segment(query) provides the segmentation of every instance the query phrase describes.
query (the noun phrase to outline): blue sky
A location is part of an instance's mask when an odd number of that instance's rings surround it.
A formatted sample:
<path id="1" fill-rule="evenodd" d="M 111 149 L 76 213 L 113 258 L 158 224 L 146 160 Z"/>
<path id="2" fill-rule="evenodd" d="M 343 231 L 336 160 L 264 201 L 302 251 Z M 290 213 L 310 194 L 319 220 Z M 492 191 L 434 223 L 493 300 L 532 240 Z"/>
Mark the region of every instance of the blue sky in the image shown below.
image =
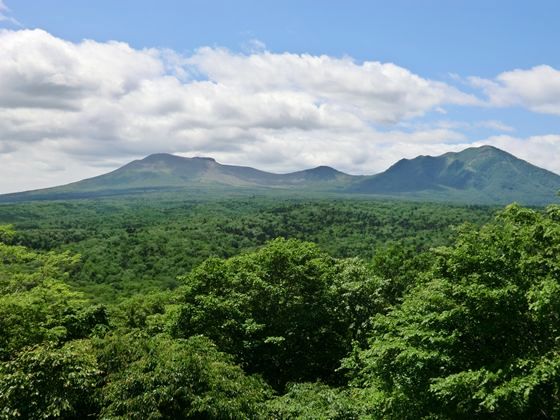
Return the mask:
<path id="1" fill-rule="evenodd" d="M 306 0 L 262 1 L 194 1 L 98 0 L 94 2 L 61 0 L 38 1 L 34 0 L 7 1 L 18 21 L 27 27 L 42 28 L 59 37 L 75 41 L 88 37 L 99 41 L 118 40 L 127 42 L 136 47 L 168 47 L 180 52 L 190 52 L 201 46 L 220 46 L 239 51 L 251 39 L 257 39 L 265 43 L 268 49 L 275 52 L 325 54 L 337 56 L 348 55 L 358 60 L 376 60 L 396 63 L 427 77 L 444 77 L 450 73 L 491 77 L 506 69 L 525 68 L 544 63 L 560 68 L 558 21 L 560 1 L 505 1 L 501 0 L 437 1 L 312 1 Z"/>
<path id="2" fill-rule="evenodd" d="M 488 142 L 541 166 L 560 173 L 554 153 L 560 152 L 560 57 L 558 53 L 560 2 L 554 1 L 281 1 L 62 1 L 3 0 L 0 4 L 0 55 L 0 76 L 12 82 L 0 84 L 0 95 L 10 99 L 0 104 L 4 125 L 0 124 L 0 177 L 0 192 L 48 186 L 98 174 L 149 152 L 164 151 L 187 155 L 210 154 L 227 163 L 249 164 L 270 170 L 285 171 L 326 163 L 353 173 L 373 173 L 384 169 L 399 157 L 438 153 Z M 23 166 L 20 155 L 29 156 L 31 149 L 39 161 L 28 176 L 15 178 Z M 34 103 L 21 95 L 35 90 L 34 99 L 52 90 L 57 105 L 48 104 L 49 95 Z M 95 41 L 92 63 L 88 62 L 93 47 L 82 40 Z M 113 41 L 131 50 L 125 54 Z M 118 71 L 126 68 L 133 77 Z M 121 106 L 108 111 L 118 100 Z M 361 77 L 366 88 L 360 93 Z M 30 52 L 24 59 L 19 51 Z M 179 122 L 189 121 L 187 129 Z M 151 133 L 148 139 L 138 133 Z"/>

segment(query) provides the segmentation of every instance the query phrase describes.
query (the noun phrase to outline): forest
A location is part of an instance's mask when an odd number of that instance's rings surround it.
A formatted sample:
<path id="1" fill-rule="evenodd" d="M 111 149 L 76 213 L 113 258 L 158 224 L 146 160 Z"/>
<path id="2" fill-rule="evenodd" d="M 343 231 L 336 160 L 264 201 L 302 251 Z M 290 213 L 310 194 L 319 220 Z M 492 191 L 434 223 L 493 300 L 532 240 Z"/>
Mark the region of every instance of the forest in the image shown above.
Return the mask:
<path id="1" fill-rule="evenodd" d="M 381 200 L 248 197 L 185 200 L 164 196 L 154 199 L 104 199 L 2 204 L 0 213 L 0 418 L 207 419 L 444 419 L 503 418 L 544 419 L 560 418 L 560 205 L 530 208 L 512 204 L 504 208 Z"/>

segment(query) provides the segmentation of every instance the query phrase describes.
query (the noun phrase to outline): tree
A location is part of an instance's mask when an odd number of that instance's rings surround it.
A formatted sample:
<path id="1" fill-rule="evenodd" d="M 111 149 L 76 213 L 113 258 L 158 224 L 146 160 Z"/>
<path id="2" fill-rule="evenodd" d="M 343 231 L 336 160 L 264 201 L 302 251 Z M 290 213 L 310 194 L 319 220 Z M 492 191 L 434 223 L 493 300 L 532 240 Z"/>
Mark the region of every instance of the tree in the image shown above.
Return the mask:
<path id="1" fill-rule="evenodd" d="M 351 343 L 369 317 L 370 306 L 359 300 L 371 283 L 367 276 L 367 270 L 361 269 L 359 261 L 339 261 L 325 254 L 312 244 L 293 240 L 276 239 L 256 252 L 225 260 L 209 259 L 184 279 L 183 304 L 175 332 L 177 336 L 187 337 L 194 334 L 202 334 L 212 339 L 222 351 L 232 354 L 250 372 L 262 374 L 274 387 L 282 388 L 286 382 L 321 379 L 331 381 L 335 379 L 340 360 L 351 347 Z"/>
<path id="2" fill-rule="evenodd" d="M 332 388 L 320 383 L 297 383 L 290 386 L 285 394 L 270 400 L 267 404 L 267 418 L 288 420 L 295 419 L 336 420 L 349 420 L 363 418 L 364 413 L 363 406 L 359 400 L 357 400 L 351 391 Z"/>
<path id="3" fill-rule="evenodd" d="M 90 417 L 98 411 L 97 387 L 101 373 L 98 369 L 94 352 L 88 340 L 77 340 L 59 347 L 51 343 L 26 348 L 17 354 L 12 360 L 0 363 L 0 418 L 7 419 L 19 418 L 34 419 L 57 418 L 65 419 Z"/>
<path id="4" fill-rule="evenodd" d="M 151 338 L 133 335 L 126 337 L 114 337 L 121 344 L 107 343 L 109 353 L 100 357 L 111 362 L 111 366 L 114 370 L 107 378 L 103 393 L 104 408 L 101 413 L 102 418 L 149 419 L 170 419 L 185 418 L 208 419 L 226 419 L 249 418 L 260 412 L 262 405 L 269 394 L 269 389 L 260 379 L 245 375 L 241 368 L 233 364 L 230 357 L 218 351 L 208 339 L 199 336 L 186 339 L 174 339 L 165 335 L 159 335 Z M 115 348 L 126 351 L 124 355 L 115 354 Z M 120 362 L 114 363 L 115 356 Z"/>
<path id="5" fill-rule="evenodd" d="M 454 246 L 436 250 L 438 261 L 425 275 L 426 281 L 411 290 L 401 304 L 385 315 L 378 315 L 375 319 L 369 347 L 347 359 L 346 366 L 354 368 L 358 375 L 353 384 L 382 394 L 370 408 L 373 414 L 386 418 L 487 418 L 557 418 L 560 414 L 560 206 L 551 206 L 543 213 L 511 205 L 498 215 L 496 221 L 478 230 L 468 226 L 461 231 Z"/>

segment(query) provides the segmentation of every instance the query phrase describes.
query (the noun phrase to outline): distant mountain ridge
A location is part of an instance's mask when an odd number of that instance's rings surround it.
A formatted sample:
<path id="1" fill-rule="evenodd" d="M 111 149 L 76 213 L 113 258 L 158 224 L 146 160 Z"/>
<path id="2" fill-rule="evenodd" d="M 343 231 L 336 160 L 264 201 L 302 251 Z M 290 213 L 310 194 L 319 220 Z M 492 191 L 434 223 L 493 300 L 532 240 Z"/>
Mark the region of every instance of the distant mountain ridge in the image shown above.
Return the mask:
<path id="1" fill-rule="evenodd" d="M 209 157 L 198 157 L 188 158 L 164 153 L 154 154 L 140 160 L 135 160 L 109 173 L 58 187 L 19 193 L 0 195 L 0 202 L 54 199 L 65 199 L 130 194 L 172 190 L 188 193 L 194 188 L 217 187 L 247 191 L 279 190 L 366 196 L 375 196 L 484 204 L 502 204 L 514 201 L 537 205 L 553 202 L 560 187 L 560 176 L 522 160 L 500 149 L 490 146 L 471 147 L 460 152 L 451 152 L 438 156 L 419 156 L 413 159 L 402 159 L 380 174 L 368 176 L 349 175 L 327 166 L 323 166 L 285 174 L 276 174 L 244 166 L 224 165 Z"/>
<path id="2" fill-rule="evenodd" d="M 351 191 L 369 194 L 382 194 L 411 195 L 417 198 L 424 196 L 447 196 L 453 201 L 469 201 L 487 203 L 504 203 L 514 201 L 530 204 L 543 204 L 553 201 L 556 193 L 560 188 L 560 176 L 554 173 L 531 164 L 493 146 L 483 146 L 475 148 L 469 148 L 457 153 L 451 152 L 436 157 L 428 156 L 420 156 L 411 160 L 405 159 L 400 160 L 384 172 L 366 179 L 351 187 Z"/>
<path id="3" fill-rule="evenodd" d="M 109 185 L 113 188 L 150 187 L 178 187 L 193 184 L 219 184 L 237 187 L 269 187 L 273 188 L 305 186 L 316 184 L 334 185 L 340 183 L 344 184 L 353 177 L 329 167 L 321 166 L 316 168 L 285 174 L 277 174 L 263 171 L 250 167 L 219 164 L 215 159 L 208 157 L 197 157 L 189 158 L 168 154 L 153 154 L 141 160 L 135 160 L 116 170 L 107 174 L 74 183 L 66 186 L 79 189 L 88 188 L 105 188 Z"/>

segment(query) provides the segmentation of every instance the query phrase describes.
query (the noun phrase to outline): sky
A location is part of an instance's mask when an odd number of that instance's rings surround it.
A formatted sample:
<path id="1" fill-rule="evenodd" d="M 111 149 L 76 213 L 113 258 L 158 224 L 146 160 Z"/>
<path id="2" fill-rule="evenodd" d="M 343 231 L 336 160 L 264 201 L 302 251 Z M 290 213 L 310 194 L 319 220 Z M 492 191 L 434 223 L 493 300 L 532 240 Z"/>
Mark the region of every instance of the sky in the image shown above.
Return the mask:
<path id="1" fill-rule="evenodd" d="M 170 1 L 0 0 L 0 193 L 55 186 L 108 172 L 134 159 L 161 152 L 190 156 L 211 156 L 223 163 L 245 165 L 275 172 L 288 172 L 326 164 L 352 174 L 373 174 L 384 170 L 400 159 L 462 150 L 467 147 L 491 144 L 539 166 L 560 174 L 560 34 L 558 1 L 447 0 L 339 1 Z"/>

